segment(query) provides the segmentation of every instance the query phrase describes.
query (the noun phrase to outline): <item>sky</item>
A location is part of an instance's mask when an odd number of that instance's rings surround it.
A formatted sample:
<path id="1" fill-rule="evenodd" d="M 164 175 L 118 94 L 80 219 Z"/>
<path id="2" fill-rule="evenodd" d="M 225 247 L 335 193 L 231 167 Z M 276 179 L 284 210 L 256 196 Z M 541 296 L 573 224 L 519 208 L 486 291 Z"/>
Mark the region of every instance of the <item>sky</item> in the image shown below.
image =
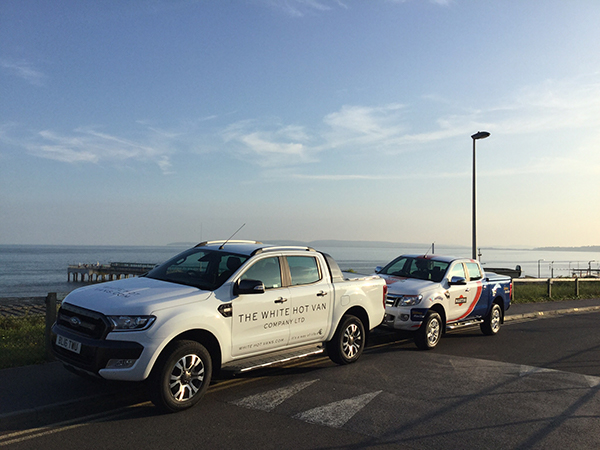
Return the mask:
<path id="1" fill-rule="evenodd" d="M 328 239 L 471 245 L 473 146 L 471 135 L 481 130 L 492 133 L 489 138 L 476 141 L 477 237 L 479 247 L 599 246 L 600 240 L 600 2 L 592 0 L 142 0 L 75 1 L 3 0 L 0 4 L 0 244 L 153 245 L 229 238 L 242 224 L 237 239 L 310 241 Z"/>

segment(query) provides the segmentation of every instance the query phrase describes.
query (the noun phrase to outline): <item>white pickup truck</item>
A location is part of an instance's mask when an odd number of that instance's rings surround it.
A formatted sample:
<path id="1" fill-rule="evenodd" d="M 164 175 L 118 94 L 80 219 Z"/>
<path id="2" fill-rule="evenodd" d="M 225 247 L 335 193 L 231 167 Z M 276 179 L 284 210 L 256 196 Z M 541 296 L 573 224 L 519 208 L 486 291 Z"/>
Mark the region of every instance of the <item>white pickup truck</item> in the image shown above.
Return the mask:
<path id="1" fill-rule="evenodd" d="M 275 247 L 252 241 L 216 241 L 201 243 L 156 267 L 143 276 L 87 286 L 73 291 L 63 301 L 53 328 L 53 349 L 56 356 L 70 370 L 96 375 L 109 380 L 149 381 L 150 396 L 154 404 L 166 411 L 173 412 L 191 407 L 201 399 L 209 385 L 213 371 L 230 366 L 243 370 L 290 358 L 290 349 L 299 349 L 293 356 L 323 351 L 323 342 L 330 359 L 339 364 L 352 363 L 359 358 L 365 345 L 366 334 L 383 321 L 387 288 L 384 280 L 376 276 L 347 279 L 330 256 L 308 247 Z M 268 361 L 264 355 L 276 356 Z"/>
<path id="2" fill-rule="evenodd" d="M 510 277 L 484 272 L 477 260 L 433 255 L 403 255 L 388 263 L 385 267 L 376 269 L 376 273 L 385 279 L 388 285 L 385 319 L 383 325 L 390 328 L 415 332 L 415 343 L 419 349 L 430 349 L 435 347 L 446 330 L 479 323 L 483 333 L 487 335 L 495 335 L 503 322 L 505 312 L 510 306 L 512 291 L 512 281 Z"/>

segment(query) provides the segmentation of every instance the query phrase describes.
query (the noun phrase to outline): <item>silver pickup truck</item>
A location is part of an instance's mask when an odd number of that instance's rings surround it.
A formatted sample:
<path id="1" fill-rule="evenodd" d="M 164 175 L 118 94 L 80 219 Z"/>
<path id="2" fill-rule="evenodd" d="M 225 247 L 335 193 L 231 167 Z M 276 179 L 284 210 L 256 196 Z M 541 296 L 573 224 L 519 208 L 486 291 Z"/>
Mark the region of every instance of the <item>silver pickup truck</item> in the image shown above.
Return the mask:
<path id="1" fill-rule="evenodd" d="M 390 328 L 415 332 L 415 343 L 419 349 L 430 349 L 435 347 L 445 330 L 479 323 L 483 333 L 491 336 L 498 332 L 503 321 L 505 312 L 510 306 L 512 291 L 512 281 L 510 277 L 484 272 L 477 260 L 435 255 L 403 255 L 388 263 L 385 267 L 376 269 L 376 273 L 387 281 L 388 287 L 385 316 L 383 325 Z"/>

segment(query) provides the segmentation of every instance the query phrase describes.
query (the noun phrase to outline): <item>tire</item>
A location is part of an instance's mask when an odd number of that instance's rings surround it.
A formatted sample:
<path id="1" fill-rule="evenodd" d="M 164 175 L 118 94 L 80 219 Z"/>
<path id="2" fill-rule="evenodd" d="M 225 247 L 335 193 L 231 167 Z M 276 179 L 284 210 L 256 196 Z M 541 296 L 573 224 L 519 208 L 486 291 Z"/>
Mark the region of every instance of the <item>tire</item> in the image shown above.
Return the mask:
<path id="1" fill-rule="evenodd" d="M 438 344 L 442 334 L 442 322 L 441 317 L 437 312 L 431 311 L 426 315 L 424 320 L 419 329 L 415 333 L 414 341 L 418 349 L 423 350 L 429 350 L 434 348 Z"/>
<path id="2" fill-rule="evenodd" d="M 190 408 L 201 400 L 209 386 L 212 374 L 212 361 L 209 353 L 206 348 L 197 342 L 184 340 L 172 343 L 163 352 L 157 361 L 150 378 L 149 388 L 151 401 L 159 408 L 166 412 L 177 412 Z"/>
<path id="3" fill-rule="evenodd" d="M 341 321 L 332 340 L 326 343 L 326 347 L 329 358 L 334 362 L 341 365 L 349 364 L 358 360 L 364 349 L 366 341 L 364 326 L 362 322 L 358 317 L 351 315 L 344 315 Z"/>
<path id="4" fill-rule="evenodd" d="M 496 303 L 494 303 L 488 315 L 480 325 L 481 330 L 484 335 L 492 336 L 498 333 L 500 329 L 502 321 L 502 311 L 500 305 Z"/>

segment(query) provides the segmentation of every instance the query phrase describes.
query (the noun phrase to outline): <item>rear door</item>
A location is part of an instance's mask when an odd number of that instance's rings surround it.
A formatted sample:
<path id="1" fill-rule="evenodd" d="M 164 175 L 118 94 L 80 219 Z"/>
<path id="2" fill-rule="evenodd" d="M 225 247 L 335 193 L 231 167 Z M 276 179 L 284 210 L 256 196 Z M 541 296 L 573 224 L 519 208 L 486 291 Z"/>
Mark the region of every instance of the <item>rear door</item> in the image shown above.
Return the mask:
<path id="1" fill-rule="evenodd" d="M 328 332 L 332 316 L 333 288 L 329 280 L 327 269 L 321 265 L 321 260 L 315 256 L 286 256 L 286 262 L 289 269 L 291 305 L 290 346 L 302 343 L 320 342 Z"/>
<path id="2" fill-rule="evenodd" d="M 470 306 L 469 307 L 468 316 L 480 316 L 486 313 L 487 305 L 487 301 L 483 294 L 483 275 L 480 267 L 478 263 L 474 261 L 470 262 L 466 262 L 465 266 L 467 270 L 468 280 L 468 294 Z"/>

